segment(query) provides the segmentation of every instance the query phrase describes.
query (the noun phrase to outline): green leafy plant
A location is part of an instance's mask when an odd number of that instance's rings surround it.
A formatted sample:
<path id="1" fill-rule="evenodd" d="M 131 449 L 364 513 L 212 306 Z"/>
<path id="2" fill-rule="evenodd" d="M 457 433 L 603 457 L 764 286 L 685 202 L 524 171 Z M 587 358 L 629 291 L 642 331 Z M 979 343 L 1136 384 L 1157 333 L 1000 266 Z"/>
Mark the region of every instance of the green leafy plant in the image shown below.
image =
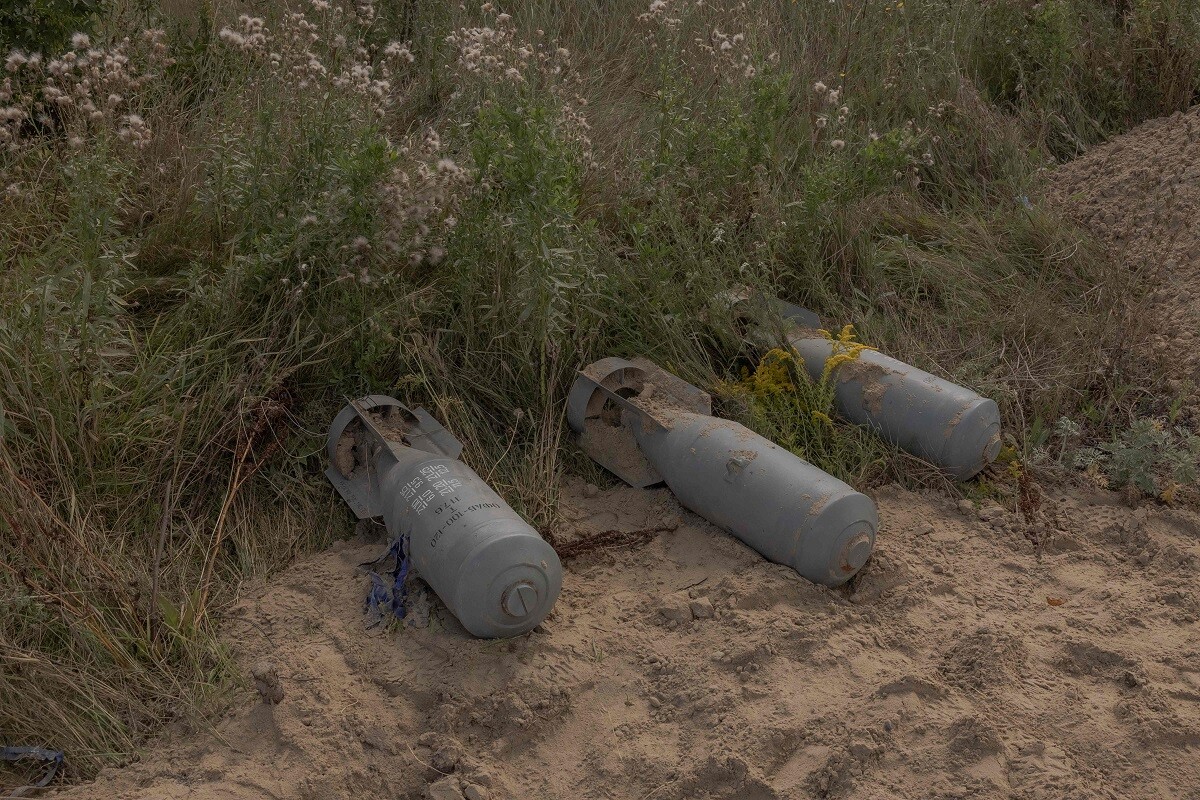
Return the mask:
<path id="1" fill-rule="evenodd" d="M 0 55 L 6 54 L 13 49 L 44 53 L 49 53 L 63 48 L 75 32 L 91 32 L 96 16 L 103 12 L 105 0 L 7 0 L 0 8 Z"/>
<path id="2" fill-rule="evenodd" d="M 1070 455 L 1070 463 L 1079 468 L 1099 467 L 1115 488 L 1132 486 L 1148 496 L 1164 496 L 1169 500 L 1178 486 L 1195 484 L 1200 468 L 1200 437 L 1181 427 L 1169 427 L 1157 420 L 1142 418 L 1115 434 L 1111 440 L 1092 447 L 1081 448 Z M 1072 427 L 1060 419 L 1060 428 L 1067 429 Z M 1066 431 L 1078 433 L 1076 429 Z"/>
<path id="3" fill-rule="evenodd" d="M 1138 0 L 1117 5 L 1097 0 L 1048 0 L 1032 4 L 1019 0 L 1000 0 L 982 5 L 981 40 L 974 42 L 968 57 L 974 59 L 982 87 L 994 99 L 1027 117 L 1057 156 L 1072 156 L 1110 133 L 1172 109 L 1184 110 L 1191 104 L 1200 83 L 1200 19 L 1194 4 L 1157 0 Z"/>

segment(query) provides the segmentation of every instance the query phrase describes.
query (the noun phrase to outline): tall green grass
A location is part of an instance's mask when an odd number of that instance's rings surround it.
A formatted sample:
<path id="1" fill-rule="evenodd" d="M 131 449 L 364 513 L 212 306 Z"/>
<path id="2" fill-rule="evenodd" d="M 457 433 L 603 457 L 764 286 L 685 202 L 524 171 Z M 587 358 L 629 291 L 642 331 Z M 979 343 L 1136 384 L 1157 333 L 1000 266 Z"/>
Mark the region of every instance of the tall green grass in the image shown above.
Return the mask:
<path id="1" fill-rule="evenodd" d="M 180 21 L 118 5 L 97 22 L 91 47 L 109 47 L 125 36 L 139 83 L 97 122 L 67 104 L 10 125 L 22 143 L 0 155 L 0 620 L 0 729 L 5 740 L 64 747 L 78 776 L 130 753 L 147 733 L 221 689 L 230 674 L 213 625 L 239 583 L 348 532 L 352 521 L 321 477 L 323 431 L 341 403 L 370 390 L 428 406 L 467 444 L 466 458 L 538 526 L 551 524 L 562 474 L 582 465 L 563 432 L 564 396 L 577 367 L 599 356 L 641 354 L 708 388 L 757 360 L 715 297 L 742 284 L 810 306 L 833 325 L 854 322 L 865 340 L 930 370 L 968 382 L 1000 401 L 1014 437 L 1032 423 L 1115 402 L 1106 363 L 1125 369 L 1123 307 L 1134 283 L 1036 198 L 1042 172 L 1059 159 L 1145 118 L 1187 105 L 1197 88 L 1195 16 L 1187 2 L 1135 5 L 1120 14 L 1090 0 L 1015 2 L 774 3 L 742 9 L 684 3 L 525 3 L 512 17 L 423 0 L 386 8 L 303 9 L 318 40 L 287 38 L 303 24 L 280 9 L 263 21 L 274 39 L 260 47 L 236 6 L 201 7 Z M 855 431 L 801 414 L 762 416 L 731 402 L 728 408 L 840 473 L 878 481 L 903 470 Z M 44 103 L 44 80 L 21 66 L 12 76 Z M 1014 30 L 997 39 L 996 19 Z M 138 38 L 152 24 L 165 35 Z"/>

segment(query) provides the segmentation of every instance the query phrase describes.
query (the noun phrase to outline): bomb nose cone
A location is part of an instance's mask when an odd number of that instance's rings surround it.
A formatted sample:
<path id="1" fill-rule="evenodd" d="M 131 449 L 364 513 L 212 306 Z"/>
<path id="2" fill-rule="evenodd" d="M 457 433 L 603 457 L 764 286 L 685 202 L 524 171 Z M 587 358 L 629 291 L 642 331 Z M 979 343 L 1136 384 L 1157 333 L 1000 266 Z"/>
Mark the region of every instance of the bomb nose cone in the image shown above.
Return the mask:
<path id="1" fill-rule="evenodd" d="M 842 548 L 839 561 L 842 572 L 846 575 L 853 575 L 865 565 L 873 550 L 873 543 L 868 533 L 860 532 L 849 539 Z"/>
<path id="2" fill-rule="evenodd" d="M 985 465 L 992 463 L 998 458 L 1002 448 L 1002 444 L 998 432 L 990 438 L 984 452 L 984 459 Z"/>
<path id="3" fill-rule="evenodd" d="M 506 590 L 502 598 L 502 607 L 506 614 L 518 618 L 524 618 L 538 609 L 539 594 L 536 587 L 528 582 L 523 581 L 515 584 Z"/>
<path id="4" fill-rule="evenodd" d="M 991 399 L 984 399 L 958 415 L 956 425 L 948 437 L 938 458 L 932 459 L 959 480 L 968 480 L 991 464 L 998 457 L 1002 447 L 1000 418 L 998 406 Z"/>

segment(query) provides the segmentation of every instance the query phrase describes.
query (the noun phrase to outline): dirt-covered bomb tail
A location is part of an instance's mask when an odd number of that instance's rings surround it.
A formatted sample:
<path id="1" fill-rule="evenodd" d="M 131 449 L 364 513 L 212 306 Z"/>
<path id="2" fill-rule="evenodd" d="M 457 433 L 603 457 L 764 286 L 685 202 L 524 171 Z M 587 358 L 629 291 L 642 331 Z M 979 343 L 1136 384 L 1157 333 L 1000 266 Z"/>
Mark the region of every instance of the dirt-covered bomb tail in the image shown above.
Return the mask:
<path id="1" fill-rule="evenodd" d="M 407 540 L 407 550 L 413 566 L 472 635 L 486 638 L 511 637 L 533 629 L 548 615 L 558 596 L 562 578 L 560 561 L 553 548 L 469 467 L 457 459 L 463 446 L 423 409 L 411 410 L 389 396 L 372 395 L 351 403 L 334 419 L 327 445 L 331 465 L 326 474 L 360 519 L 381 516 L 393 541 Z"/>
<path id="2" fill-rule="evenodd" d="M 877 510 L 870 498 L 736 422 L 712 416 L 709 395 L 643 359 L 607 358 L 590 365 L 579 374 L 568 398 L 568 418 L 584 450 L 599 463 L 635 488 L 665 482 L 683 505 L 731 533 L 770 560 L 787 565 L 809 580 L 834 587 L 848 581 L 871 555 L 878 525 Z"/>

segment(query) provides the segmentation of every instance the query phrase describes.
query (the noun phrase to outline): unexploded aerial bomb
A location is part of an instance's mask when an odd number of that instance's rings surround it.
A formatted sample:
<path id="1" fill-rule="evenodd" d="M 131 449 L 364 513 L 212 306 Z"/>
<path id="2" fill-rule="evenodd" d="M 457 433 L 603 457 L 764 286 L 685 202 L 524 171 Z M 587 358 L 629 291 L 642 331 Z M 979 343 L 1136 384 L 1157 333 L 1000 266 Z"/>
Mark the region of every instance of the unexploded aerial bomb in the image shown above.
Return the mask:
<path id="1" fill-rule="evenodd" d="M 1001 447 L 1000 412 L 995 401 L 874 350 L 860 347 L 855 357 L 833 367 L 830 377 L 835 385 L 835 403 L 838 413 L 851 422 L 875 430 L 881 438 L 939 467 L 958 480 L 967 480 L 980 472 L 998 457 Z M 748 320 L 757 312 L 772 311 L 786 321 L 780 336 L 797 352 L 812 380 L 821 380 L 830 361 L 846 344 L 820 330 L 820 321 L 813 312 L 774 298 L 761 298 L 742 292 L 730 296 L 735 316 Z M 766 336 L 770 313 L 762 313 L 757 335 Z"/>
<path id="2" fill-rule="evenodd" d="M 738 537 L 768 559 L 789 566 L 811 581 L 833 586 L 847 582 L 865 563 L 872 551 L 879 522 L 875 505 L 868 497 L 738 423 L 712 416 L 709 395 L 644 359 L 605 358 L 581 370 L 568 397 L 568 419 L 584 450 L 596 461 L 633 487 L 645 487 L 665 482 L 683 505 Z"/>
<path id="3" fill-rule="evenodd" d="M 463 446 L 422 408 L 411 410 L 390 396 L 372 395 L 351 403 L 335 417 L 326 446 L 331 465 L 325 473 L 359 518 L 382 517 L 393 543 L 406 542 L 412 565 L 472 635 L 487 638 L 511 637 L 533 629 L 547 616 L 561 591 L 561 564 L 554 549 L 469 467 L 457 459 Z"/>

